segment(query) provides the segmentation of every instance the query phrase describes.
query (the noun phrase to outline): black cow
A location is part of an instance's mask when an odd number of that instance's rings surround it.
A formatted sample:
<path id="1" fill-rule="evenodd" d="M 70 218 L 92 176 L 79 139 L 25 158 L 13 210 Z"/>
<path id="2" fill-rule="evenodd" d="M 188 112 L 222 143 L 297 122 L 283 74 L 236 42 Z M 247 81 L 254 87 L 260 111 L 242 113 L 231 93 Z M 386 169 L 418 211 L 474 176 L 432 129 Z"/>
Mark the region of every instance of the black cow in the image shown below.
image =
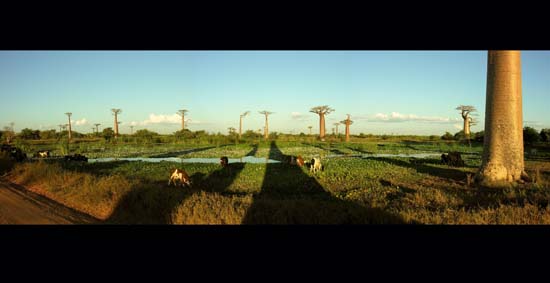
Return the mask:
<path id="1" fill-rule="evenodd" d="M 220 158 L 220 163 L 222 167 L 227 167 L 228 165 L 228 158 L 225 156 L 224 156 Z"/>
<path id="2" fill-rule="evenodd" d="M 78 154 L 73 154 L 75 155 L 68 155 L 64 156 L 64 160 L 67 161 L 77 161 L 88 162 L 88 158 L 82 155 Z"/>
<path id="3" fill-rule="evenodd" d="M 457 167 L 463 167 L 465 164 L 459 152 L 449 152 L 449 154 L 443 154 L 441 155 L 442 163 L 450 166 Z"/>

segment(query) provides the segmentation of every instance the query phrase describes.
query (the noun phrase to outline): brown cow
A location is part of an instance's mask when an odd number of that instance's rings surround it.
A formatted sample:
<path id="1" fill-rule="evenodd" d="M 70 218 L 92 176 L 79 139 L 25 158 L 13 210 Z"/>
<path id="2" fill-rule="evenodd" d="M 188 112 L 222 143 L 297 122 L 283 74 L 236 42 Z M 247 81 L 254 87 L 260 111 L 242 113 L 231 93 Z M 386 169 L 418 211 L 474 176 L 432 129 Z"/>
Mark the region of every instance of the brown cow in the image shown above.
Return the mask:
<path id="1" fill-rule="evenodd" d="M 168 185 L 169 185 L 173 182 L 176 187 L 176 182 L 178 179 L 182 187 L 185 185 L 189 186 L 190 187 L 191 186 L 191 182 L 189 176 L 185 170 L 181 170 L 176 168 L 171 175 L 169 180 Z"/>

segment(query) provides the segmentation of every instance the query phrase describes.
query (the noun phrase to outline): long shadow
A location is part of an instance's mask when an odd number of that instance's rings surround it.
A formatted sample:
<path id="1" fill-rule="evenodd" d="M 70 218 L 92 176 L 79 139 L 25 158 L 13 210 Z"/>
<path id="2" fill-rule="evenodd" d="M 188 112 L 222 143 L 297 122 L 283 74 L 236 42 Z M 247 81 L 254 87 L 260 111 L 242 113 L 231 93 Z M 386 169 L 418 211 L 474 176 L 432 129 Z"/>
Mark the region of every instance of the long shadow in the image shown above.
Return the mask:
<path id="1" fill-rule="evenodd" d="M 245 155 L 246 156 L 255 156 L 258 150 L 259 145 L 258 144 L 254 144 L 253 146 L 252 144 L 253 148 L 250 152 Z"/>
<path id="2" fill-rule="evenodd" d="M 331 147 L 330 148 L 330 149 L 317 144 L 309 143 L 307 143 L 303 142 L 302 144 L 318 148 L 324 150 L 324 151 L 328 151 L 335 154 L 340 155 L 349 155 L 351 154 L 341 151 L 338 149 Z"/>
<path id="3" fill-rule="evenodd" d="M 268 163 L 260 192 L 254 196 L 253 202 L 242 221 L 243 224 L 356 224 L 379 223 L 388 223 L 401 224 L 406 222 L 400 217 L 389 213 L 379 208 L 370 208 L 354 203 L 335 198 L 320 185 L 315 178 L 304 172 L 305 168 L 281 163 Z M 284 156 L 274 142 L 271 142 L 269 159 L 276 159 L 280 156 Z"/>
<path id="4" fill-rule="evenodd" d="M 347 146 L 346 148 L 347 148 L 354 151 L 364 154 L 374 154 L 374 152 L 366 151 L 362 149 L 355 148 Z"/>
<path id="5" fill-rule="evenodd" d="M 171 216 L 174 210 L 186 199 L 196 193 L 202 191 L 223 193 L 234 181 L 244 168 L 245 163 L 230 163 L 226 168 L 222 167 L 210 174 L 205 178 L 203 173 L 198 172 L 190 176 L 192 187 L 169 187 L 164 181 L 160 182 L 151 182 L 132 188 L 118 203 L 112 214 L 105 222 L 110 223 L 139 224 L 168 224 L 172 222 Z"/>
<path id="6" fill-rule="evenodd" d="M 198 152 L 207 150 L 212 149 L 217 147 L 215 146 L 211 146 L 207 147 L 199 148 L 185 150 L 181 151 L 174 152 L 170 152 L 162 154 L 154 155 L 150 156 L 150 158 L 160 158 L 177 157 L 186 154 Z M 223 145 L 218 146 L 220 147 L 225 147 L 230 145 L 231 144 L 227 144 Z"/>
<path id="7" fill-rule="evenodd" d="M 437 177 L 452 179 L 456 181 L 463 181 L 465 178 L 465 173 L 459 170 L 454 169 L 450 169 L 431 166 L 426 165 L 426 163 L 418 163 L 412 164 L 408 162 L 401 160 L 392 158 L 382 157 L 365 157 L 365 159 L 371 160 L 375 160 L 384 162 L 398 166 L 402 167 L 415 169 L 417 172 L 431 175 Z"/>
<path id="8" fill-rule="evenodd" d="M 402 141 L 401 143 L 405 145 L 407 148 L 418 151 L 424 151 L 441 153 L 445 152 L 444 150 L 436 149 L 427 149 L 419 148 L 412 145 L 419 145 L 426 144 L 422 142 L 406 141 Z M 471 152 L 455 151 L 463 155 L 471 155 L 480 156 L 481 154 L 482 153 L 475 152 Z M 478 146 L 480 145 L 476 143 L 472 143 L 472 146 Z"/>

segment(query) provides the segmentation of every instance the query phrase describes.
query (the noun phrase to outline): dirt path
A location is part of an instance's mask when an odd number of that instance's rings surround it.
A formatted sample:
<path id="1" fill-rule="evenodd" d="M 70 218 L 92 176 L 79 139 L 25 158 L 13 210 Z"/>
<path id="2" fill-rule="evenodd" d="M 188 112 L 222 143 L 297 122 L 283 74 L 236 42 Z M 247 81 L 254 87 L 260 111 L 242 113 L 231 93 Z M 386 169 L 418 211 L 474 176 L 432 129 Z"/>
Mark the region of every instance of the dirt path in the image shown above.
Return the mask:
<path id="1" fill-rule="evenodd" d="M 89 224 L 98 223 L 99 221 L 90 216 L 67 207 L 49 199 L 27 190 L 23 187 L 0 179 L 0 224 Z"/>

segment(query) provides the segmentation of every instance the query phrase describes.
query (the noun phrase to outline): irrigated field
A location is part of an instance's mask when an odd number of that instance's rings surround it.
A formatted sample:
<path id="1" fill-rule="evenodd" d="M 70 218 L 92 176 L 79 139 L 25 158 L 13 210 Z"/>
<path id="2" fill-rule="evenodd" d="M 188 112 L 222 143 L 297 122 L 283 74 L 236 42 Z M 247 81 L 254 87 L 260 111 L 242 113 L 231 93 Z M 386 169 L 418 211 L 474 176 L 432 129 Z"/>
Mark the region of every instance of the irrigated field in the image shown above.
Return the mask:
<path id="1" fill-rule="evenodd" d="M 320 156 L 325 167 L 324 171 L 314 174 L 305 168 L 282 163 L 231 163 L 227 169 L 215 163 L 145 162 L 118 161 L 101 163 L 69 163 L 53 160 L 17 164 L 9 176 L 11 180 L 76 209 L 86 212 L 108 223 L 261 224 L 284 224 L 315 223 L 338 224 L 346 223 L 361 224 L 366 223 L 521 224 L 550 223 L 550 157 L 549 150 L 539 149 L 536 156 L 526 155 L 526 169 L 537 181 L 500 189 L 481 188 L 469 183 L 468 174 L 475 173 L 481 162 L 482 145 L 423 141 L 370 141 L 349 143 L 337 142 L 333 143 L 306 140 L 289 142 L 254 142 L 238 144 L 171 144 L 140 146 L 132 144 L 108 145 L 89 143 L 74 145 L 72 150 L 90 157 L 147 157 L 218 158 L 223 155 L 232 158 L 251 156 L 280 160 L 286 155 L 302 155 L 306 160 Z M 175 167 L 186 169 L 193 183 L 192 188 L 171 187 L 167 185 L 170 172 Z M 451 167 L 441 164 L 439 155 L 451 151 L 459 151 L 467 164 L 463 167 Z M 420 153 L 435 154 L 423 158 L 391 155 Z M 32 150 L 44 148 L 57 149 L 54 144 L 33 145 Z"/>

